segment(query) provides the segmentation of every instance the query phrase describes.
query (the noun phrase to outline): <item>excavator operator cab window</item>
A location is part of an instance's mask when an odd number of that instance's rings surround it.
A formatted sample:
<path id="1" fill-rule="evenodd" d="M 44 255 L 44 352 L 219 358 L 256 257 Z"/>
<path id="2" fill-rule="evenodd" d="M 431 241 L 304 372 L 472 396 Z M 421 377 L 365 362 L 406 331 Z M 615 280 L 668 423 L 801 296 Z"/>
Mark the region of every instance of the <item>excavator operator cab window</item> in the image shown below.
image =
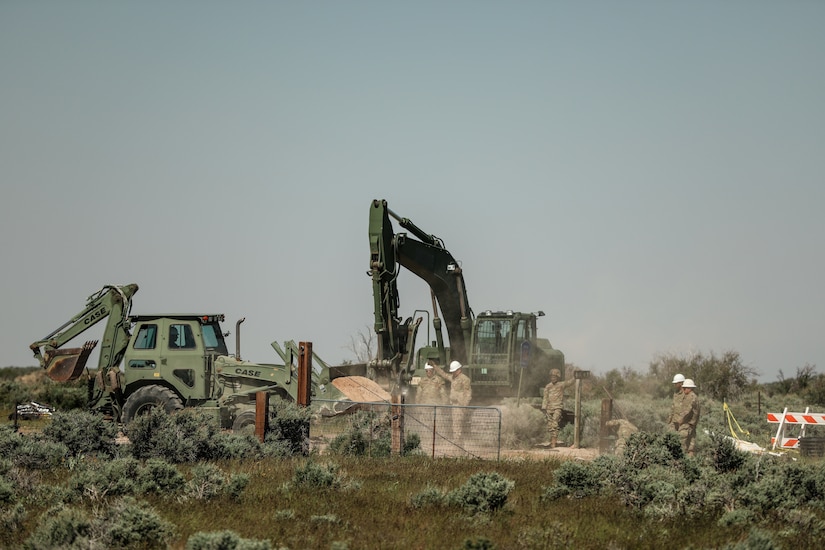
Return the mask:
<path id="1" fill-rule="evenodd" d="M 139 328 L 134 343 L 134 349 L 153 349 L 156 347 L 157 331 L 157 324 L 142 324 Z"/>
<path id="2" fill-rule="evenodd" d="M 195 349 L 195 341 L 192 330 L 190 325 L 186 324 L 172 324 L 169 329 L 169 349 Z"/>
<path id="3" fill-rule="evenodd" d="M 497 362 L 501 359 L 495 356 L 506 355 L 507 351 L 507 345 L 510 329 L 510 324 L 505 321 L 485 319 L 478 321 L 475 345 L 475 352 L 477 357 L 477 361 L 483 363 L 492 363 Z"/>

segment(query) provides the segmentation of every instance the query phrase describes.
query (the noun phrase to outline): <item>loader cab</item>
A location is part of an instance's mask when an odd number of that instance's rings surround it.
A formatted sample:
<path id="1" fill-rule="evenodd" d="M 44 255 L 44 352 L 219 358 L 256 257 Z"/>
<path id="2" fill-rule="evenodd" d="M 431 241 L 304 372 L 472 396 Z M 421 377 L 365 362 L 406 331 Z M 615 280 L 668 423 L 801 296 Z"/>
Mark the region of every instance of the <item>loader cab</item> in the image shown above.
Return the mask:
<path id="1" fill-rule="evenodd" d="M 213 366 L 216 355 L 229 355 L 220 325 L 223 315 L 140 315 L 129 317 L 133 326 L 132 337 L 123 360 L 124 381 L 128 393 L 141 386 L 161 382 L 175 390 L 184 399 L 209 399 L 212 386 Z"/>

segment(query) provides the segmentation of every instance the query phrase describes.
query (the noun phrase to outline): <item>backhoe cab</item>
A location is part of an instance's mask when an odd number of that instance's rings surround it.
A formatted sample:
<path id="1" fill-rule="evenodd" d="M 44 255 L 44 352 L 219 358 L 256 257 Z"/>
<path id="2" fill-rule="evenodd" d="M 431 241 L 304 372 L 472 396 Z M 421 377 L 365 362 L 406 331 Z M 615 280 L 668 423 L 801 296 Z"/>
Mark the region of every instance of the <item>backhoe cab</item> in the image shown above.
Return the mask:
<path id="1" fill-rule="evenodd" d="M 311 352 L 290 341 L 282 347 L 273 341 L 272 346 L 284 363 L 280 364 L 253 363 L 240 359 L 240 320 L 236 326 L 236 356 L 229 355 L 221 324 L 225 320 L 222 314 L 190 314 L 130 315 L 131 301 L 138 288 L 135 284 L 121 286 L 109 285 L 89 297 L 85 309 L 43 339 L 33 343 L 30 347 L 50 378 L 57 381 L 75 380 L 86 372 L 89 388 L 89 409 L 106 415 L 114 420 L 129 423 L 137 416 L 157 407 L 171 413 L 186 407 L 197 407 L 215 415 L 222 427 L 238 429 L 255 422 L 255 394 L 262 391 L 306 406 L 312 396 L 339 401 L 347 401 L 347 385 L 336 379 L 337 374 L 312 352 L 311 357 L 320 368 L 315 372 L 310 358 L 308 368 L 299 368 L 298 357 Z M 61 348 L 68 342 L 106 318 L 97 370 L 94 374 L 84 368 L 98 341 L 89 341 L 79 348 Z"/>
<path id="2" fill-rule="evenodd" d="M 443 366 L 454 360 L 458 360 L 471 380 L 474 403 L 494 402 L 503 397 L 540 397 L 542 388 L 548 383 L 550 370 L 557 367 L 564 373 L 564 354 L 553 348 L 548 340 L 537 336 L 536 321 L 544 312 L 485 311 L 476 317 L 468 301 L 463 271 L 459 263 L 446 248 L 442 239 L 427 233 L 407 218 L 401 217 L 389 209 L 385 200 L 375 200 L 371 203 L 369 220 L 370 268 L 368 274 L 372 279 L 375 323 L 374 328 L 378 338 L 378 356 L 370 365 L 370 376 L 392 391 L 414 393 L 428 359 L 435 359 Z M 399 313 L 400 303 L 397 280 L 402 267 L 424 280 L 430 288 L 430 302 L 435 340 L 430 341 L 428 330 L 427 345 L 415 351 L 415 337 L 422 318 L 403 320 Z M 412 234 L 394 232 L 392 220 Z M 442 322 L 447 331 L 449 345 L 445 344 L 442 332 Z M 430 313 L 425 307 L 415 312 Z"/>

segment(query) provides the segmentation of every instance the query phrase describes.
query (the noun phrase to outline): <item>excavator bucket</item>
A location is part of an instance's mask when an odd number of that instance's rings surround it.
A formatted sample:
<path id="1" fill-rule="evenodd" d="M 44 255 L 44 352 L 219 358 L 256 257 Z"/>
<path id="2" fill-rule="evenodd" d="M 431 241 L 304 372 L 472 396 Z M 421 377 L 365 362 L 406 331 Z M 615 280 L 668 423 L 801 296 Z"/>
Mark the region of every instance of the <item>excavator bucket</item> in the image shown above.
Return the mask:
<path id="1" fill-rule="evenodd" d="M 46 373 L 49 378 L 53 380 L 63 382 L 77 379 L 81 374 L 91 353 L 97 345 L 98 341 L 88 341 L 81 348 L 59 349 L 47 352 L 46 357 L 47 358 Z"/>

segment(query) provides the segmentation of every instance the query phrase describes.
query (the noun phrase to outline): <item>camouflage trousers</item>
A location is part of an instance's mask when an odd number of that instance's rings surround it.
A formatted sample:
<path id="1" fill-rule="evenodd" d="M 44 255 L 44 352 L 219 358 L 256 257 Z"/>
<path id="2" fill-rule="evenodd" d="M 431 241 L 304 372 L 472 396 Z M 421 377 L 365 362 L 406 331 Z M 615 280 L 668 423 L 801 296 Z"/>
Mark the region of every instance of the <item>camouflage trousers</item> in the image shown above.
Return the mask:
<path id="1" fill-rule="evenodd" d="M 695 440 L 696 432 L 694 427 L 687 424 L 679 426 L 678 432 L 681 438 L 683 451 L 688 455 L 693 456 L 695 449 Z"/>
<path id="2" fill-rule="evenodd" d="M 551 438 L 558 436 L 559 429 L 559 425 L 562 417 L 562 408 L 555 408 L 553 409 L 549 409 L 545 411 L 548 432 Z"/>

